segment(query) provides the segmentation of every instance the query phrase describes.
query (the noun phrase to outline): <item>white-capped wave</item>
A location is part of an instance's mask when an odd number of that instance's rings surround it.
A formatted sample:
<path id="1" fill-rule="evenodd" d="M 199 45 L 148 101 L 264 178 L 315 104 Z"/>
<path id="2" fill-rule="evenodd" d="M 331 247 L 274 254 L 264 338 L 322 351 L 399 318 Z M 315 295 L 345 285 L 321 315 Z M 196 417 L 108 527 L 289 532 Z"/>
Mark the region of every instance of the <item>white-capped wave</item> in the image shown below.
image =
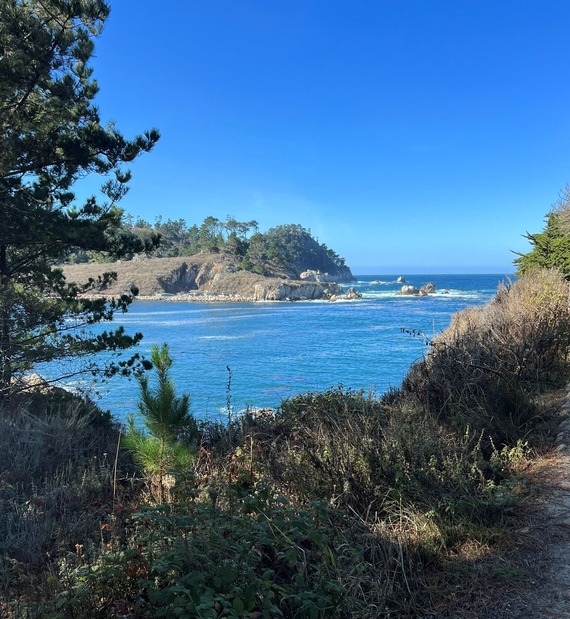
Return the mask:
<path id="1" fill-rule="evenodd" d="M 455 300 L 459 299 L 476 300 L 485 296 L 481 291 L 476 291 L 449 289 L 443 289 L 422 297 L 414 295 L 400 295 L 398 290 L 367 290 L 362 292 L 364 299 L 387 299 L 394 298 L 403 300 L 428 299 L 446 300 L 446 298 Z"/>
<path id="2" fill-rule="evenodd" d="M 460 298 L 473 299 L 477 299 L 484 295 L 480 291 L 470 290 L 447 289 L 438 290 L 429 296 L 441 298 L 442 297 Z"/>
<path id="3" fill-rule="evenodd" d="M 239 335 L 207 335 L 196 338 L 198 340 L 224 340 L 222 341 L 228 340 L 232 340 L 243 339 L 249 336 L 245 334 L 241 334 Z"/>
<path id="4" fill-rule="evenodd" d="M 371 281 L 364 281 L 360 282 L 360 281 L 357 283 L 369 286 L 376 286 L 383 285 L 381 286 L 390 285 L 395 285 L 400 283 L 401 285 L 401 282 L 397 282 L 396 280 L 375 280 Z"/>
<path id="5" fill-rule="evenodd" d="M 399 297 L 398 291 L 388 290 L 380 290 L 376 291 L 362 291 L 363 299 L 369 299 L 390 298 Z"/>

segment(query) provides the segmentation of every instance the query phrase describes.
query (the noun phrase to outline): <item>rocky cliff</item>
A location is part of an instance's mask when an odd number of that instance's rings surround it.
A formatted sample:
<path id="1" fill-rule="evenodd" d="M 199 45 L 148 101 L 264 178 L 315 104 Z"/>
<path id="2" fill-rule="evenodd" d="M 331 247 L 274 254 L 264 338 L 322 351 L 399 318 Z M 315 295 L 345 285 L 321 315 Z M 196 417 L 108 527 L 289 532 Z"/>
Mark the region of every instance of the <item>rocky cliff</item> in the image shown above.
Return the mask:
<path id="1" fill-rule="evenodd" d="M 140 258 L 129 261 L 110 263 L 90 263 L 64 266 L 64 271 L 68 281 L 84 282 L 105 272 L 114 271 L 117 275 L 116 281 L 111 285 L 96 290 L 95 294 L 116 295 L 130 291 L 132 287 L 137 287 L 141 298 L 171 297 L 182 300 L 211 301 L 282 301 L 327 299 L 343 294 L 343 288 L 333 281 L 295 280 L 264 276 L 241 270 L 232 255 L 203 253 L 189 257 L 163 258 Z"/>

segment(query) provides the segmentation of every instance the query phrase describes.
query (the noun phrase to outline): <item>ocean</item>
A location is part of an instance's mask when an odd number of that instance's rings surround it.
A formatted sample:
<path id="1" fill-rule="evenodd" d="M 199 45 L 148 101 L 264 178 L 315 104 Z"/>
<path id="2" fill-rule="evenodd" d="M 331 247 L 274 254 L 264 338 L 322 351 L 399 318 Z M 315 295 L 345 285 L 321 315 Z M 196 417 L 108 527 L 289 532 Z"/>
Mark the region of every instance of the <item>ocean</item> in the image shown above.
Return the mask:
<path id="1" fill-rule="evenodd" d="M 138 348 L 141 353 L 148 354 L 152 345 L 167 343 L 174 361 L 172 372 L 178 391 L 190 394 L 192 411 L 197 418 L 224 419 L 230 409 L 233 414 L 247 408 L 278 407 L 284 399 L 303 392 L 322 390 L 339 385 L 380 395 L 390 387 L 398 386 L 411 364 L 426 353 L 428 341 L 448 326 L 454 313 L 467 307 L 483 304 L 492 298 L 500 282 L 510 280 L 507 275 L 417 275 L 406 277 L 406 283 L 419 286 L 432 281 L 436 286 L 436 293 L 427 297 L 406 297 L 395 294 L 402 288 L 394 276 L 372 275 L 358 277 L 352 285 L 363 295 L 361 300 L 347 301 L 276 302 L 231 304 L 206 304 L 165 301 L 134 301 L 127 314 L 117 316 L 114 322 L 125 326 L 128 333 L 143 332 L 144 338 Z M 99 404 L 120 419 L 137 410 L 138 384 L 133 379 L 115 378 L 108 383 L 97 385 Z M 70 388 L 87 385 L 70 382 Z"/>

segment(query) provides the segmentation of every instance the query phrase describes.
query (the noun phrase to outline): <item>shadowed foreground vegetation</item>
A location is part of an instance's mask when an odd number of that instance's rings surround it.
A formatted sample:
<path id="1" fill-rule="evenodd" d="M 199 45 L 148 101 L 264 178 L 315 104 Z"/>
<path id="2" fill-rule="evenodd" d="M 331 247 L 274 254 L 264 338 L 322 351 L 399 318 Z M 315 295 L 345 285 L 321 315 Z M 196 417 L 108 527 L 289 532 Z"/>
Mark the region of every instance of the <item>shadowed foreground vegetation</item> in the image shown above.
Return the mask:
<path id="1" fill-rule="evenodd" d="M 159 461 L 161 466 L 137 468 L 135 462 L 145 462 L 119 446 L 119 428 L 85 405 L 52 402 L 47 396 L 22 399 L 3 410 L 0 420 L 0 588 L 4 613 L 13 617 L 310 617 L 436 617 L 447 603 L 466 597 L 474 573 L 490 582 L 513 577 L 504 563 L 492 562 L 493 551 L 509 540 L 509 524 L 525 490 L 518 473 L 547 437 L 547 394 L 567 383 L 570 346 L 570 315 L 567 283 L 554 271 L 533 271 L 512 285 L 501 288 L 489 305 L 459 313 L 448 330 L 431 342 L 429 354 L 411 368 L 401 387 L 379 398 L 340 388 L 300 395 L 284 402 L 279 412 L 251 413 L 225 426 L 215 424 L 189 425 L 167 435 L 190 458 Z"/>

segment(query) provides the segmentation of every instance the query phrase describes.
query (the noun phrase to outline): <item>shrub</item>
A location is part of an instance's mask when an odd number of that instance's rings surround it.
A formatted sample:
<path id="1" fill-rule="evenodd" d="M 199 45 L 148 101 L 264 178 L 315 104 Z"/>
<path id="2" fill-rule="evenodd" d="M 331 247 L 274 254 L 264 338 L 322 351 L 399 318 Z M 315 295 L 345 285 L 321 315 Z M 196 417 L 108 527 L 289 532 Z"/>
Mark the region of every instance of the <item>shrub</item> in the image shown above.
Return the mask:
<path id="1" fill-rule="evenodd" d="M 247 453 L 246 471 L 269 475 L 284 492 L 303 503 L 317 498 L 366 520 L 389 519 L 405 505 L 413 505 L 416 511 L 432 513 L 432 522 L 441 529 L 439 536 L 442 543 L 459 535 L 455 529 L 458 519 L 480 525 L 493 522 L 501 516 L 489 491 L 488 481 L 496 474 L 481 451 L 480 435 L 465 429 L 460 433 L 451 432 L 413 402 L 396 401 L 390 404 L 359 392 L 338 388 L 315 394 L 303 394 L 285 401 L 277 414 L 261 419 L 252 418 L 242 429 L 251 446 L 245 444 L 240 453 Z M 235 459 L 232 470 L 236 473 Z"/>
<path id="2" fill-rule="evenodd" d="M 308 617 L 345 617 L 347 593 L 339 581 L 342 568 L 356 563 L 356 553 L 347 548 L 341 553 L 334 547 L 338 539 L 329 522 L 329 509 L 317 503 L 304 509 L 295 508 L 285 498 L 277 496 L 269 485 L 260 482 L 254 489 L 243 492 L 231 511 L 219 510 L 211 501 L 194 501 L 171 508 L 165 505 L 147 508 L 133 516 L 133 535 L 126 548 L 102 555 L 96 564 L 83 566 L 74 572 L 74 588 L 61 594 L 57 603 L 58 609 L 81 615 L 88 608 L 91 617 L 107 617 L 119 612 L 123 615 L 145 617 Z"/>
<path id="3" fill-rule="evenodd" d="M 525 435 L 536 419 L 537 410 L 533 399 L 537 393 L 563 384 L 568 374 L 568 356 L 570 352 L 570 310 L 568 302 L 568 285 L 557 271 L 537 270 L 508 286 L 500 288 L 494 300 L 484 307 L 466 310 L 457 314 L 449 328 L 435 340 L 427 357 L 414 365 L 404 380 L 400 391 L 390 394 L 389 399 L 413 400 L 455 431 L 462 432 L 465 427 L 485 435 L 485 449 L 492 449 L 491 440 L 498 444 L 511 444 Z"/>

